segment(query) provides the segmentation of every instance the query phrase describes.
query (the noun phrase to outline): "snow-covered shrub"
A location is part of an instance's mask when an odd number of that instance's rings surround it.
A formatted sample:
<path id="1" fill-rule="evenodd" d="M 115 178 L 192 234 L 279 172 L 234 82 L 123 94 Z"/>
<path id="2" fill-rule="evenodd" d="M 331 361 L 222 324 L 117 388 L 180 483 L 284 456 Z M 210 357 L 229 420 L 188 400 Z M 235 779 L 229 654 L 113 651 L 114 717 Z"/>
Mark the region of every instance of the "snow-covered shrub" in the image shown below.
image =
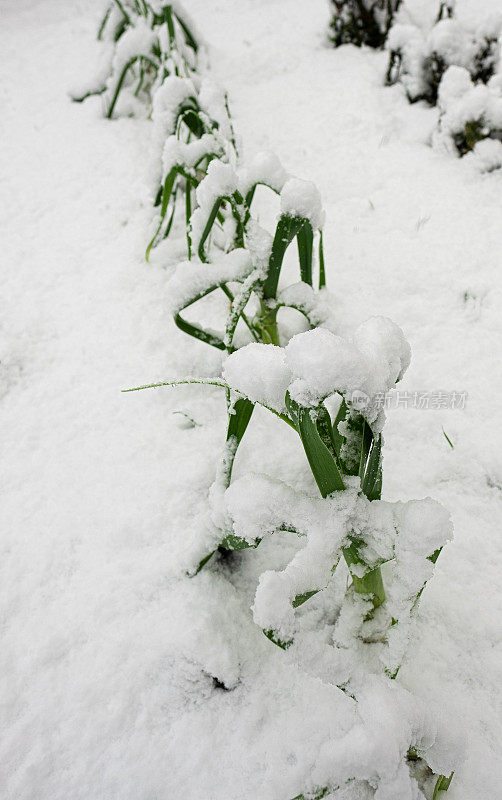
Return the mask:
<path id="1" fill-rule="evenodd" d="M 411 102 L 423 100 L 434 106 L 437 102 L 439 85 L 444 74 L 450 66 L 460 66 L 468 71 L 473 82 L 486 83 L 498 71 L 500 59 L 500 38 L 502 30 L 502 15 L 488 16 L 472 31 L 454 17 L 454 4 L 450 2 L 440 2 L 437 16 L 434 22 L 428 13 L 419 18 L 412 2 L 404 3 L 389 32 L 386 47 L 389 52 L 389 60 L 386 78 L 386 84 L 402 83 Z"/>
<path id="2" fill-rule="evenodd" d="M 121 114 L 144 113 L 144 109 L 149 110 L 153 93 L 169 74 L 189 76 L 196 65 L 198 45 L 184 12 L 177 3 L 166 3 L 150 0 L 113 0 L 106 11 L 98 32 L 98 39 L 102 41 L 104 47 L 101 66 L 91 86 L 74 99 L 83 100 L 93 94 L 103 94 L 106 102 L 106 117 L 111 118 L 116 110 L 120 98 Z"/>
<path id="3" fill-rule="evenodd" d="M 379 48 L 383 46 L 395 14 L 401 4 L 401 0 L 330 0 L 334 7 L 333 16 L 330 25 L 330 39 L 336 47 L 350 42 L 358 46 L 367 45 L 374 48 Z"/>
<path id="4" fill-rule="evenodd" d="M 502 166 L 502 76 L 491 78 L 487 85 L 479 84 L 475 85 L 466 69 L 459 67 L 450 67 L 446 72 L 440 84 L 438 102 L 440 113 L 438 128 L 434 135 L 434 144 L 462 156 L 472 151 L 481 169 L 487 172 Z"/>

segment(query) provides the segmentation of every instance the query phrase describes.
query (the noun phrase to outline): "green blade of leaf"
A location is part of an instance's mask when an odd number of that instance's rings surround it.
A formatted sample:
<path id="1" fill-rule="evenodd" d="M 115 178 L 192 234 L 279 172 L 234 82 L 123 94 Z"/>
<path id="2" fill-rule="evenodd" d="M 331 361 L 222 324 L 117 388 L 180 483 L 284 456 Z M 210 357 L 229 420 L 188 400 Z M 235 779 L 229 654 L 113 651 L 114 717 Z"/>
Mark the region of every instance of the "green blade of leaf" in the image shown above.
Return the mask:
<path id="1" fill-rule="evenodd" d="M 267 276 L 264 285 L 263 293 L 264 299 L 271 299 L 276 297 L 277 289 L 281 270 L 286 250 L 305 222 L 303 218 L 286 215 L 282 215 L 277 224 L 267 271 Z"/>
<path id="2" fill-rule="evenodd" d="M 174 379 L 140 386 L 121 390 L 124 393 L 165 386 L 193 385 L 206 385 L 221 388 L 228 390 L 229 388 L 225 381 L 215 378 L 185 378 L 183 379 Z"/>
<path id="3" fill-rule="evenodd" d="M 209 345 L 221 350 L 227 350 L 226 345 L 222 339 L 187 321 L 179 313 L 174 316 L 174 322 L 179 329 L 185 333 Z"/>
<path id="4" fill-rule="evenodd" d="M 254 409 L 254 405 L 247 397 L 241 397 L 234 403 L 232 411 L 234 412 L 229 415 L 229 421 L 227 431 L 227 441 L 233 436 L 237 441 L 237 446 L 241 442 L 251 418 Z"/>
<path id="5" fill-rule="evenodd" d="M 324 232 L 320 231 L 319 242 L 319 289 L 326 287 L 325 263 L 324 258 L 323 237 L 323 233 Z"/>
<path id="6" fill-rule="evenodd" d="M 313 241 L 314 237 L 312 226 L 309 221 L 305 221 L 297 234 L 297 240 L 299 257 L 301 280 L 311 286 L 312 286 Z"/>
<path id="7" fill-rule="evenodd" d="M 362 426 L 362 434 L 360 458 L 358 473 L 362 483 L 364 476 L 369 453 L 373 440 L 373 433 L 370 426 L 363 417 Z"/>
<path id="8" fill-rule="evenodd" d="M 289 413 L 298 431 L 312 472 L 322 496 L 325 497 L 335 491 L 345 490 L 345 486 L 335 459 L 320 437 L 315 423 L 312 418 L 310 409 L 300 406 L 291 399 L 290 394 L 286 393 L 286 405 Z"/>
<path id="9" fill-rule="evenodd" d="M 321 439 L 336 461 L 339 470 L 341 473 L 341 468 L 334 435 L 334 431 L 329 413 L 325 406 L 321 406 L 317 411 L 316 426 Z"/>
<path id="10" fill-rule="evenodd" d="M 309 599 L 320 591 L 319 589 L 315 589 L 306 592 L 302 594 L 296 595 L 292 603 L 293 607 L 296 608 L 302 605 L 309 600 Z"/>
<path id="11" fill-rule="evenodd" d="M 382 472 L 381 467 L 382 437 L 374 438 L 372 445 L 365 472 L 361 484 L 362 492 L 371 500 L 380 499 L 381 493 L 381 476 Z"/>
<path id="12" fill-rule="evenodd" d="M 192 48 L 195 53 L 197 53 L 199 48 L 198 44 L 188 25 L 178 12 L 176 12 L 175 15 L 177 21 L 183 31 L 185 38 L 187 44 Z"/>
<path id="13" fill-rule="evenodd" d="M 210 233 L 222 202 L 224 198 L 219 196 L 215 202 L 206 223 L 199 243 L 198 252 L 199 257 L 202 262 L 207 262 L 207 260 L 204 248 L 205 243 Z"/>

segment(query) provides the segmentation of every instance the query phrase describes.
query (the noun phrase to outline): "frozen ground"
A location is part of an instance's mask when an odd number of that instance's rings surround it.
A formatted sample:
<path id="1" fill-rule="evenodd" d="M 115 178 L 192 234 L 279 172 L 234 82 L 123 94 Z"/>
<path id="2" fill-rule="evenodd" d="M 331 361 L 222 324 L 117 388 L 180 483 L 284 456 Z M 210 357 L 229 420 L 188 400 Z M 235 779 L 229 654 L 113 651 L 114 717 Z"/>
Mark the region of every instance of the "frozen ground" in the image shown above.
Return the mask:
<path id="1" fill-rule="evenodd" d="M 158 263 L 144 264 L 143 252 L 151 217 L 147 180 L 149 123 L 136 120 L 103 121 L 99 101 L 71 104 L 67 90 L 93 71 L 98 1 L 4 0 L 2 7 L 2 215 L 0 220 L 3 272 L 1 335 L 2 547 L 1 568 L 3 690 L 0 783 L 8 800 L 172 800 L 288 800 L 304 788 L 303 782 L 337 715 L 349 714 L 334 687 L 292 667 L 251 621 L 250 609 L 261 550 L 242 556 L 243 592 L 218 568 L 189 581 L 183 572 L 198 545 L 205 493 L 211 482 L 224 432 L 224 403 L 215 390 L 168 389 L 121 396 L 120 388 L 175 374 L 215 373 L 220 358 L 175 330 L 166 311 L 168 274 Z M 334 52 L 323 43 L 328 11 L 324 1 L 278 0 L 184 0 L 210 45 L 211 70 L 227 88 L 245 154 L 265 148 L 277 151 L 288 170 L 317 182 L 325 202 L 328 281 L 342 315 L 351 311 L 357 321 L 375 313 L 388 315 L 404 328 L 414 355 L 402 389 L 468 392 L 466 410 L 390 410 L 384 471 L 384 496 L 391 500 L 432 495 L 451 509 L 456 531 L 422 600 L 417 638 L 400 673 L 400 683 L 452 713 L 455 726 L 467 736 L 466 755 L 447 796 L 453 800 L 501 797 L 502 571 L 502 466 L 499 424 L 502 229 L 500 223 L 501 174 L 479 175 L 469 165 L 434 152 L 426 145 L 436 111 L 407 104 L 399 88 L 381 89 L 385 56 L 346 47 Z M 293 434 L 280 438 L 281 460 L 269 444 L 273 422 L 259 414 L 239 457 L 239 471 L 268 470 L 296 485 L 310 486 L 301 451 Z M 200 424 L 182 428 L 176 410 L 185 410 Z"/>

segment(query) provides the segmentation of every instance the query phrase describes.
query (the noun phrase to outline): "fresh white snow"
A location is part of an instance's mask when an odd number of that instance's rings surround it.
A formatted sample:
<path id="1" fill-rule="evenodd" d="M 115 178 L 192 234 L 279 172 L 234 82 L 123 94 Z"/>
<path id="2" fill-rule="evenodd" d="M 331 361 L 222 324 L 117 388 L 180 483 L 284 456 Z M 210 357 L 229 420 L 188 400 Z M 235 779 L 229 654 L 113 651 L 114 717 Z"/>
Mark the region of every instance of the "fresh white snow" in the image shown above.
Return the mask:
<path id="1" fill-rule="evenodd" d="M 304 610 L 305 638 L 286 653 L 267 640 L 251 615 L 260 574 L 282 571 L 299 553 L 296 534 L 278 534 L 233 557 L 237 572 L 223 565 L 186 577 L 217 541 L 206 507 L 225 439 L 225 397 L 221 389 L 195 386 L 121 394 L 120 389 L 170 377 L 220 374 L 222 355 L 176 330 L 171 318 L 173 269 L 186 257 L 182 238 L 143 261 L 153 217 L 151 172 L 161 166 L 152 123 L 146 119 L 103 119 L 103 98 L 73 104 L 68 93 L 95 76 L 101 52 L 94 40 L 102 5 L 98 0 L 4 0 L 0 35 L 4 60 L 1 167 L 3 292 L 0 353 L 3 459 L 1 521 L 2 687 L 1 794 L 9 800 L 172 800 L 284 800 L 336 776 L 381 777 L 378 800 L 408 800 L 407 776 L 394 771 L 413 735 L 426 746 L 438 770 L 455 765 L 455 777 L 446 799 L 498 798 L 502 779 L 499 751 L 502 734 L 502 590 L 500 386 L 502 229 L 500 222 L 501 171 L 481 174 L 473 158 L 460 160 L 429 146 L 438 110 L 407 103 L 402 87 L 382 87 L 387 54 L 325 46 L 328 7 L 324 0 L 283 0 L 187 0 L 182 4 L 208 41 L 211 76 L 228 91 L 239 143 L 248 165 L 259 152 L 276 152 L 285 170 L 319 186 L 326 217 L 324 242 L 331 312 L 345 338 L 375 313 L 395 320 L 412 346 L 412 362 L 386 415 L 383 498 L 390 503 L 428 497 L 441 502 L 453 515 L 454 540 L 444 548 L 421 602 L 414 638 L 396 682 L 361 684 L 358 707 L 329 681 L 337 664 L 308 632 L 319 626 L 340 600 L 337 586 Z M 272 415 L 257 409 L 238 453 L 233 492 L 252 474 L 267 474 L 310 496 L 315 490 L 297 434 Z M 263 198 L 260 223 L 275 218 L 281 206 Z M 264 166 L 281 190 L 287 175 L 272 161 Z M 339 643 L 351 629 L 350 608 L 336 625 Z M 396 376 L 407 358 L 393 349 L 388 359 Z M 452 391 L 468 393 L 465 408 L 449 407 Z M 414 392 L 429 394 L 430 409 L 415 408 Z M 226 309 L 224 297 L 207 300 L 212 309 Z M 257 478 L 246 497 L 259 498 Z"/>

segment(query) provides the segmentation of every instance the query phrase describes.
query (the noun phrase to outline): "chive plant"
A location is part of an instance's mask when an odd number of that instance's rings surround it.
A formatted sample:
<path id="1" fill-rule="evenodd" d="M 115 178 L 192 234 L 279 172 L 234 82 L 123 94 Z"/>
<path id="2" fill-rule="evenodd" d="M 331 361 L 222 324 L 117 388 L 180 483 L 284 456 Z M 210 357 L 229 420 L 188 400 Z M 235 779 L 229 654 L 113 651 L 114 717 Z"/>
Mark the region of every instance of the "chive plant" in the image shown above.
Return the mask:
<path id="1" fill-rule="evenodd" d="M 198 190 L 200 204 L 192 216 L 192 236 L 195 255 L 191 263 L 179 265 L 171 284 L 171 299 L 174 322 L 180 330 L 206 344 L 230 354 L 236 350 L 236 333 L 239 325 L 243 326 L 250 341 L 280 345 L 280 331 L 278 313 L 281 308 L 292 308 L 304 317 L 309 326 L 314 326 L 320 317 L 314 289 L 314 246 L 316 238 L 320 264 L 315 276 L 320 290 L 325 286 L 322 236 L 318 228 L 322 221 L 319 198 L 312 184 L 293 178 L 287 179 L 278 161 L 265 153 L 252 166 L 251 175 L 239 176 L 230 165 L 214 160 Z M 233 398 L 227 389 L 228 426 L 223 458 L 217 481 L 221 491 L 230 484 L 235 457 L 251 417 L 254 404 L 246 397 Z M 222 291 L 228 299 L 228 312 L 223 334 L 186 320 L 184 312 L 215 291 Z M 281 210 L 273 239 L 260 229 L 253 215 L 253 203 L 258 185 L 263 185 L 281 197 Z M 300 282 L 289 290 L 278 292 L 279 280 L 287 249 L 295 239 L 297 244 Z M 227 254 L 209 258 L 215 247 L 215 235 L 225 222 L 231 223 L 231 235 L 226 244 Z M 220 548 L 239 551 L 245 544 L 241 539 L 223 531 Z M 203 558 L 199 568 L 214 554 L 213 550 Z"/>
<path id="2" fill-rule="evenodd" d="M 187 244 L 187 255 L 190 260 L 192 253 L 190 231 L 191 219 L 196 199 L 195 191 L 206 175 L 210 164 L 215 159 L 226 162 L 236 160 L 237 154 L 226 94 L 219 98 L 220 120 L 216 119 L 204 99 L 204 83 L 198 91 L 195 81 L 172 76 L 166 79 L 155 95 L 153 113 L 154 122 L 159 121 L 160 135 L 163 141 L 162 154 L 162 172 L 160 182 L 156 190 L 155 205 L 158 209 L 158 221 L 154 234 L 147 247 L 146 256 L 147 261 L 152 249 L 170 234 L 175 216 L 178 198 L 184 195 L 185 225 Z M 218 222 L 223 222 L 223 215 L 218 213 Z"/>
<path id="3" fill-rule="evenodd" d="M 149 105 L 156 88 L 171 74 L 188 76 L 195 70 L 198 44 L 188 23 L 177 7 L 169 3 L 161 4 L 137 0 L 113 0 L 104 15 L 98 30 L 97 38 L 108 42 L 112 49 L 112 57 L 108 76 L 98 86 L 75 99 L 81 101 L 93 94 L 104 94 L 107 99 L 106 116 L 112 119 L 120 96 L 126 89 L 130 98 L 142 100 Z"/>

